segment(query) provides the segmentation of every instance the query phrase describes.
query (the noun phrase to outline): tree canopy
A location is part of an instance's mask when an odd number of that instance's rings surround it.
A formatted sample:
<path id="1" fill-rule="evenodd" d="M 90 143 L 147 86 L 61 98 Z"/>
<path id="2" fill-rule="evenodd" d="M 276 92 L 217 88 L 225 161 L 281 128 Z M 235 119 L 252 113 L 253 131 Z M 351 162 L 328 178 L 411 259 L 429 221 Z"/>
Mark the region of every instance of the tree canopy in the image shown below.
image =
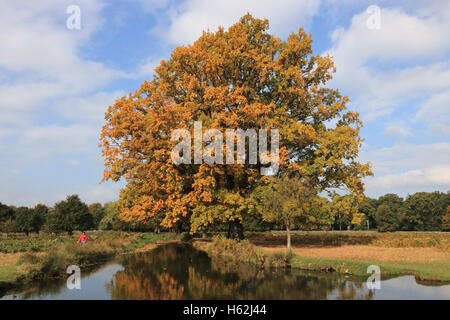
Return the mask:
<path id="1" fill-rule="evenodd" d="M 428 193 L 426 192 L 419 192 L 407 197 L 405 201 L 405 216 L 408 230 L 417 231 L 423 231 L 427 230 L 434 231 L 438 231 L 442 230 L 442 218 L 445 214 L 448 206 L 450 203 L 450 198 L 448 194 L 437 192 Z"/>
<path id="2" fill-rule="evenodd" d="M 263 220 L 285 227 L 287 235 L 287 249 L 291 250 L 291 235 L 290 231 L 295 228 L 300 228 L 315 229 L 331 225 L 333 221 L 333 217 L 327 200 L 318 196 L 314 189 L 310 188 L 299 178 L 280 177 L 282 178 L 274 178 L 266 185 L 258 186 L 252 194 L 256 211 L 261 214 Z"/>
<path id="3" fill-rule="evenodd" d="M 122 218 L 130 221 L 161 221 L 162 226 L 171 227 L 182 221 L 188 221 L 192 233 L 204 229 L 215 222 L 230 222 L 230 226 L 239 225 L 249 212 L 247 199 L 252 191 L 265 177 L 259 173 L 264 161 L 252 165 L 248 160 L 242 164 L 174 164 L 171 159 L 171 151 L 177 142 L 170 139 L 174 129 L 187 129 L 193 137 L 194 121 L 202 121 L 203 128 L 213 128 L 223 132 L 227 129 L 278 129 L 280 134 L 278 176 L 285 175 L 303 177 L 318 191 L 336 187 L 344 187 L 355 195 L 364 191 L 361 179 L 371 173 L 369 164 L 358 163 L 357 158 L 362 140 L 358 134 L 362 125 L 358 113 L 347 110 L 348 99 L 337 90 L 324 87 L 336 69 L 330 56 L 313 55 L 312 37 L 301 28 L 284 41 L 268 33 L 269 21 L 254 18 L 247 14 L 227 30 L 219 28 L 217 32 L 207 31 L 191 45 L 177 47 L 167 61 L 161 61 L 152 80 L 144 82 L 139 89 L 117 100 L 107 111 L 101 137 L 102 153 L 105 159 L 104 181 L 126 179 L 127 185 L 121 192 L 119 203 Z"/>
<path id="4" fill-rule="evenodd" d="M 3 204 L 0 201 L 0 222 L 4 222 L 10 219 L 13 219 L 15 214 L 14 209 L 7 205 Z"/>
<path id="5" fill-rule="evenodd" d="M 105 215 L 105 210 L 101 203 L 93 203 L 88 206 L 89 213 L 92 215 L 93 219 L 93 223 L 95 228 L 99 228 L 98 227 L 101 221 Z"/>
<path id="6" fill-rule="evenodd" d="M 65 231 L 71 234 L 75 230 L 87 230 L 93 227 L 94 223 L 93 217 L 90 213 L 87 205 L 81 201 L 78 195 L 69 195 L 66 199 L 55 204 L 54 208 L 48 216 L 47 223 L 47 231 L 56 232 Z"/>
<path id="7" fill-rule="evenodd" d="M 447 206 L 446 214 L 442 217 L 442 230 L 446 231 L 450 231 L 450 206 Z"/>

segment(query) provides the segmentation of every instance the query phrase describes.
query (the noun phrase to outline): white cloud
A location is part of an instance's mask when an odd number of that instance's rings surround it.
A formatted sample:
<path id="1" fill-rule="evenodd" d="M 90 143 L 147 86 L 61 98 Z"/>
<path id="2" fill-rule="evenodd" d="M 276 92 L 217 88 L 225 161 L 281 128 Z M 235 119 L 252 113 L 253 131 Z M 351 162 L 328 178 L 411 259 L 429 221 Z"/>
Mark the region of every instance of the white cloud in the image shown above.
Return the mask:
<path id="1" fill-rule="evenodd" d="M 2 74 L 0 81 L 0 139 L 4 140 L 0 147 L 0 155 L 4 163 L 14 155 L 24 161 L 29 158 L 33 159 L 73 153 L 99 152 L 97 147 L 100 128 L 106 108 L 124 93 L 120 91 L 108 92 L 101 89 L 115 79 L 129 76 L 122 72 L 111 69 L 98 62 L 84 58 L 83 49 L 89 42 L 93 33 L 103 26 L 101 11 L 104 6 L 101 0 L 81 0 L 76 3 L 81 9 L 81 30 L 69 30 L 66 26 L 66 20 L 69 16 L 65 9 L 74 2 L 67 0 L 43 0 L 38 4 L 24 0 L 9 0 L 0 2 L 0 67 Z"/>
<path id="2" fill-rule="evenodd" d="M 387 148 L 375 148 L 370 146 L 363 148 L 361 155 L 362 161 L 371 161 L 375 177 L 366 179 L 366 189 L 369 196 L 377 196 L 392 192 L 403 195 L 420 191 L 445 191 L 450 190 L 450 144 L 446 142 L 423 144 L 416 145 L 403 143 Z"/>
<path id="3" fill-rule="evenodd" d="M 67 119 L 86 122 L 89 121 L 98 124 L 103 124 L 105 112 L 107 111 L 108 106 L 114 104 L 115 100 L 125 95 L 124 91 L 105 92 L 101 91 L 90 95 L 81 97 L 75 96 L 59 99 L 53 103 L 53 112 L 62 116 Z M 100 131 L 100 126 L 97 130 Z"/>
<path id="4" fill-rule="evenodd" d="M 161 60 L 163 60 L 163 58 L 158 59 L 153 57 L 148 57 L 148 58 L 141 62 L 138 66 L 135 72 L 129 75 L 130 78 L 137 79 L 143 78 L 147 80 L 152 80 L 153 78 L 154 73 L 155 75 L 154 69 L 160 65 Z"/>
<path id="5" fill-rule="evenodd" d="M 424 122 L 428 125 L 431 130 L 437 134 L 449 136 L 450 134 L 450 90 L 433 95 L 422 105 L 418 113 L 416 114 L 415 119 L 416 122 Z"/>
<path id="6" fill-rule="evenodd" d="M 386 169 L 397 171 L 412 170 L 428 166 L 445 165 L 450 163 L 450 143 L 446 142 L 439 142 L 441 143 L 419 144 L 401 143 L 391 147 L 377 148 L 372 147 L 365 150 L 364 149 L 362 154 L 364 159 L 372 162 L 379 167 Z M 384 169 L 383 173 L 386 173 Z"/>
<path id="7" fill-rule="evenodd" d="M 93 33 L 100 30 L 104 23 L 101 10 L 105 7 L 102 0 L 80 0 L 75 3 L 70 0 L 43 0 L 36 3 L 24 0 L 8 0 L 0 2 L 0 125 L 0 171 L 3 181 L 0 185 L 1 201 L 13 204 L 32 205 L 43 202 L 50 205 L 65 198 L 67 194 L 87 192 L 100 180 L 102 165 L 95 161 L 90 162 L 86 156 L 99 153 L 98 144 L 100 128 L 107 107 L 118 97 L 124 94 L 120 91 L 109 92 L 103 89 L 114 80 L 120 78 L 129 78 L 129 74 L 107 67 L 102 63 L 87 58 L 84 49 L 90 46 Z M 68 30 L 65 22 L 69 16 L 66 12 L 67 6 L 77 4 L 81 11 L 81 30 Z M 91 193 L 108 199 L 108 187 L 101 187 L 102 195 L 96 186 Z M 115 200 L 119 193 L 109 192 L 110 200 Z M 82 185 L 75 182 L 84 175 Z M 81 158 L 85 159 L 82 167 Z"/>
<path id="8" fill-rule="evenodd" d="M 76 166 L 80 165 L 80 161 L 75 159 L 69 159 L 67 162 L 68 164 L 72 166 Z"/>
<path id="9" fill-rule="evenodd" d="M 334 58 L 337 71 L 334 79 L 330 82 L 331 86 L 344 89 L 351 97 L 357 109 L 364 111 L 363 117 L 366 121 L 389 114 L 406 102 L 426 98 L 442 90 L 450 89 L 450 62 L 447 57 L 450 47 L 450 20 L 441 12 L 428 10 L 426 15 L 410 14 L 396 8 L 391 9 L 383 8 L 381 12 L 381 30 L 371 30 L 367 28 L 366 22 L 369 15 L 365 12 L 355 15 L 350 26 L 346 29 L 338 27 L 331 35 L 333 44 L 329 52 Z M 420 12 L 425 12 L 422 6 Z"/>
<path id="10" fill-rule="evenodd" d="M 405 194 L 409 192 L 428 191 L 434 191 L 438 190 L 445 191 L 450 190 L 450 165 L 446 166 L 438 166 L 420 170 L 412 170 L 396 174 L 387 175 L 377 178 L 372 182 L 368 184 L 368 190 L 375 189 L 380 191 L 380 194 L 393 192 Z"/>
<path id="11" fill-rule="evenodd" d="M 335 30 L 331 37 L 335 44 L 331 51 L 337 57 L 338 61 L 346 65 L 354 65 L 359 66 L 364 64 L 369 61 L 400 61 L 411 60 L 420 58 L 443 57 L 450 48 L 450 44 L 447 40 L 450 36 L 449 22 L 437 15 L 422 17 L 407 14 L 403 10 L 395 8 L 391 9 L 383 8 L 380 13 L 381 22 L 380 29 L 371 29 L 367 28 L 366 22 L 369 16 L 366 12 L 361 13 L 354 16 L 350 27 L 346 30 L 339 28 Z"/>
<path id="12" fill-rule="evenodd" d="M 411 130 L 406 124 L 402 123 L 397 123 L 395 124 L 391 124 L 386 127 L 384 133 L 387 136 L 392 137 L 396 137 L 405 138 L 414 136 L 414 135 Z"/>
<path id="13" fill-rule="evenodd" d="M 6 139 L 4 138 L 12 136 L 16 134 L 17 134 L 17 130 L 15 129 L 0 127 L 0 142 L 1 140 L 2 139 Z"/>
<path id="14" fill-rule="evenodd" d="M 450 61 L 432 63 L 429 65 L 383 71 L 379 69 L 373 69 L 367 66 L 353 66 L 345 72 L 341 68 L 342 64 L 336 64 L 338 70 L 335 79 L 330 82 L 330 86 L 342 88 L 351 93 L 351 97 L 354 105 L 364 111 L 363 117 L 368 120 L 389 114 L 400 107 L 406 102 L 428 97 L 434 93 L 450 88 Z"/>
<path id="15" fill-rule="evenodd" d="M 47 76 L 59 75 L 61 70 L 74 69 L 84 62 L 78 57 L 77 52 L 81 45 L 88 40 L 92 32 L 101 26 L 102 22 L 100 11 L 103 7 L 101 1 L 80 0 L 76 4 L 81 8 L 81 30 L 68 30 L 66 26 L 66 20 L 69 16 L 66 12 L 66 8 L 73 3 L 69 1 L 50 0 L 40 1 L 39 4 L 24 0 L 8 0 L 2 2 L 0 6 L 1 17 L 0 22 L 0 41 L 3 45 L 0 54 L 0 66 L 13 71 L 34 71 Z"/>
<path id="16" fill-rule="evenodd" d="M 205 30 L 215 31 L 219 26 L 228 27 L 238 22 L 239 18 L 249 12 L 256 18 L 269 18 L 270 31 L 278 36 L 285 37 L 292 32 L 297 32 L 300 26 L 308 26 L 311 22 L 313 16 L 317 14 L 322 0 L 281 0 L 277 2 L 266 0 L 248 0 L 244 1 L 236 0 L 184 0 L 172 6 L 168 0 L 137 0 L 145 11 L 157 13 L 156 18 L 161 21 L 149 31 L 158 37 L 169 45 L 184 45 L 193 43 Z M 150 79 L 154 73 L 154 68 L 158 66 L 163 57 L 149 57 L 138 66 L 137 71 L 129 75 L 130 78 L 145 78 Z"/>
<path id="17" fill-rule="evenodd" d="M 67 7 L 72 1 L 46 0 L 42 1 L 38 4 L 24 0 L 20 1 L 11 0 L 0 2 L 0 42 L 2 46 L 0 53 L 0 67 L 5 75 L 0 82 L 0 117 L 3 123 L 6 117 L 9 123 L 24 124 L 24 117 L 16 115 L 35 112 L 38 107 L 40 112 L 50 99 L 82 94 L 104 86 L 114 79 L 125 75 L 122 72 L 105 67 L 103 64 L 83 58 L 81 51 L 91 36 L 103 23 L 100 12 L 104 5 L 99 1 L 82 0 L 77 2 L 81 12 L 81 30 L 69 30 L 66 26 L 66 20 L 69 16 L 66 12 Z"/>
<path id="18" fill-rule="evenodd" d="M 67 154 L 83 153 L 95 149 L 97 146 L 99 134 L 99 130 L 97 126 L 84 124 L 76 124 L 72 125 L 64 126 L 59 125 L 35 126 L 25 129 L 22 136 L 18 140 L 15 150 L 20 154 L 25 155 L 30 158 L 49 157 L 56 154 L 60 155 Z"/>
<path id="19" fill-rule="evenodd" d="M 161 35 L 161 37 L 169 43 L 180 44 L 189 44 L 196 40 L 202 33 L 202 31 L 209 29 L 214 32 L 218 26 L 228 27 L 237 22 L 239 18 L 249 12 L 255 17 L 260 18 L 268 18 L 270 22 L 271 31 L 279 36 L 286 36 L 292 32 L 298 30 L 299 26 L 305 26 L 309 25 L 313 16 L 317 13 L 320 6 L 320 0 L 281 0 L 277 1 L 267 0 L 216 0 L 212 1 L 206 0 L 185 0 L 176 7 L 172 6 L 167 10 L 168 14 L 169 26 L 162 25 L 152 31 Z M 156 1 L 140 1 L 146 3 L 153 3 Z"/>
<path id="20" fill-rule="evenodd" d="M 419 136 L 416 131 L 421 123 L 425 124 L 440 137 L 448 132 L 449 122 L 450 62 L 448 58 L 450 44 L 447 40 L 450 36 L 449 3 L 440 1 L 414 3 L 405 1 L 409 6 L 408 14 L 404 9 L 392 8 L 382 8 L 381 13 L 381 30 L 370 30 L 366 27 L 367 13 L 363 12 L 354 16 L 349 28 L 337 28 L 332 35 L 332 48 L 328 51 L 334 56 L 337 73 L 330 85 L 344 90 L 352 100 L 352 108 L 360 110 L 363 120 L 367 122 L 390 114 L 396 111 L 408 119 L 401 120 L 391 117 L 384 131 L 385 136 L 404 139 Z M 372 162 L 375 177 L 366 179 L 367 195 L 377 196 L 392 192 L 404 195 L 420 191 L 450 190 L 450 146 L 448 142 L 436 142 L 425 144 L 399 143 L 391 147 L 376 147 L 374 143 L 364 146 L 361 153 L 361 159 Z"/>
<path id="21" fill-rule="evenodd" d="M 59 181 L 52 184 L 42 184 L 37 181 L 29 181 L 29 177 L 25 177 L 22 175 L 13 174 L 8 177 L 3 176 L 5 183 L 0 184 L 0 202 L 13 205 L 34 207 L 37 203 L 42 203 L 52 207 L 57 202 L 63 200 L 69 195 L 78 194 L 81 200 L 89 204 L 96 202 L 104 203 L 118 200 L 120 189 L 124 187 L 124 182 L 115 183 L 111 182 L 104 183 L 100 185 L 93 181 L 86 181 L 82 184 L 77 184 L 67 181 Z"/>
<path id="22" fill-rule="evenodd" d="M 100 128 L 107 107 L 123 94 L 122 90 L 110 92 L 104 87 L 116 78 L 137 79 L 150 76 L 159 62 L 156 58 L 144 60 L 131 75 L 112 69 L 99 62 L 87 59 L 82 50 L 91 45 L 92 35 L 103 25 L 101 0 L 77 0 L 82 12 L 82 30 L 70 30 L 66 29 L 66 7 L 74 2 L 67 0 L 43 0 L 39 2 L 5 0 L 0 2 L 0 134 L 0 174 L 4 180 L 0 187 L 1 202 L 32 205 L 43 201 L 50 205 L 65 198 L 67 194 L 79 193 L 84 201 L 91 202 L 117 200 L 121 184 L 97 184 L 103 166 L 97 146 Z M 360 109 L 364 120 L 385 115 L 406 106 L 413 122 L 389 121 L 384 133 L 391 137 L 403 138 L 418 137 L 413 125 L 424 123 L 438 135 L 449 134 L 450 64 L 448 54 L 450 50 L 450 1 L 415 1 L 403 0 L 411 4 L 408 9 L 382 8 L 381 30 L 366 29 L 366 12 L 355 15 L 348 28 L 337 28 L 332 36 L 333 42 L 329 51 L 334 55 L 338 71 L 331 85 L 349 92 L 353 103 Z M 302 26 L 308 27 L 312 18 L 318 14 L 321 3 L 330 4 L 338 15 L 342 13 L 342 3 L 332 5 L 332 0 L 281 0 L 277 2 L 266 0 L 214 0 L 180 0 L 177 7 L 167 0 L 139 0 L 147 12 L 151 11 L 160 22 L 155 30 L 168 45 L 192 43 L 207 27 L 214 31 L 219 24 L 228 27 L 248 11 L 257 18 L 268 18 L 271 24 L 271 32 L 282 37 Z M 376 143 L 371 141 L 363 147 L 362 159 L 373 163 L 376 177 L 367 180 L 368 194 L 400 193 L 450 189 L 450 146 L 448 142 L 438 142 L 418 145 L 403 143 L 387 148 L 375 148 Z M 116 13 L 112 15 L 120 21 L 124 16 Z M 345 0 L 346 4 L 361 3 L 354 0 Z M 409 106 L 410 101 L 418 101 L 417 106 Z M 41 169 L 44 164 L 56 170 Z"/>
<path id="23" fill-rule="evenodd" d="M 104 203 L 112 201 L 117 201 L 119 198 L 120 189 L 124 187 L 124 183 L 120 182 L 116 183 L 112 182 L 109 182 L 87 189 L 87 191 L 83 190 L 80 190 L 80 198 L 84 201 L 88 203 L 92 203 L 97 202 Z"/>

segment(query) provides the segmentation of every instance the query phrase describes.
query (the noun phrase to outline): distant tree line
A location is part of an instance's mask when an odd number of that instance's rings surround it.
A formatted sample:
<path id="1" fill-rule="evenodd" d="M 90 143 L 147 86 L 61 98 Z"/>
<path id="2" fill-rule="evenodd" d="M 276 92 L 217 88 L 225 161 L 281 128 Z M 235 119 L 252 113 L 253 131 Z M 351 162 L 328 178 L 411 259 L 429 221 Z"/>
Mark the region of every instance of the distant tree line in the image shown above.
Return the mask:
<path id="1" fill-rule="evenodd" d="M 64 232 L 72 234 L 74 230 L 113 230 L 136 231 L 154 231 L 159 232 L 160 228 L 150 223 L 133 223 L 124 222 L 119 216 L 119 212 L 112 201 L 103 205 L 99 203 L 95 203 L 88 205 L 80 200 L 79 195 L 70 195 L 64 200 L 57 203 L 51 208 L 43 204 L 38 204 L 34 208 L 10 206 L 0 203 L 0 232 L 10 233 L 11 232 L 22 232 L 26 234 L 43 232 L 56 234 Z"/>
<path id="2" fill-rule="evenodd" d="M 404 199 L 396 194 L 387 194 L 377 199 L 352 195 L 344 195 L 332 194 L 329 199 L 314 194 L 308 195 L 298 181 L 281 181 L 272 188 L 266 187 L 257 189 L 252 198 L 254 202 L 253 210 L 242 222 L 245 231 L 266 231 L 280 229 L 288 231 L 294 230 L 377 230 L 381 232 L 392 231 L 450 231 L 450 192 L 419 192 L 408 196 Z M 22 232 L 27 235 L 32 232 L 60 233 L 65 232 L 71 235 L 74 230 L 98 230 L 148 231 L 157 232 L 164 230 L 160 225 L 161 221 L 156 217 L 144 221 L 126 222 L 121 218 L 116 203 L 110 202 L 105 204 L 95 203 L 88 205 L 80 200 L 79 195 L 70 195 L 64 200 L 57 203 L 51 208 L 40 203 L 33 208 L 8 206 L 0 202 L 0 232 Z M 178 232 L 189 231 L 189 221 L 180 220 L 172 230 Z M 226 231 L 228 227 L 226 223 L 215 223 L 207 231 Z"/>
<path id="3" fill-rule="evenodd" d="M 360 210 L 364 215 L 364 219 L 371 228 L 375 228 L 379 231 L 450 231 L 450 192 L 444 193 L 436 191 L 437 192 L 420 192 L 409 195 L 404 199 L 395 194 L 387 194 L 376 199 L 368 198 L 358 205 Z"/>
<path id="4" fill-rule="evenodd" d="M 395 194 L 388 194 L 381 196 L 377 199 L 361 196 L 332 194 L 329 198 L 321 197 L 317 195 L 307 196 L 298 183 L 291 179 L 287 182 L 281 181 L 277 188 L 271 190 L 266 187 L 255 191 L 261 200 L 255 207 L 255 213 L 244 220 L 244 227 L 248 230 L 260 231 L 273 229 L 298 230 L 377 230 L 381 232 L 394 231 L 450 231 L 450 192 L 445 193 L 439 192 L 419 192 L 409 195 L 405 199 Z"/>

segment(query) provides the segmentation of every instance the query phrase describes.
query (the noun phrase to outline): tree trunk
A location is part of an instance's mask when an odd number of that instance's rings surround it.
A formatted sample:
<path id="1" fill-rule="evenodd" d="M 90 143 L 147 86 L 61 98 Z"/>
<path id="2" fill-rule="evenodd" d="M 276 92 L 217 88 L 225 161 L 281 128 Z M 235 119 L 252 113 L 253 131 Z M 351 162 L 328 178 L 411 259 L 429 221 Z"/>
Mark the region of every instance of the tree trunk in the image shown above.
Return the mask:
<path id="1" fill-rule="evenodd" d="M 242 223 L 241 224 L 240 220 L 236 219 L 229 222 L 229 228 L 227 237 L 230 239 L 233 239 L 239 241 L 244 239 L 244 231 Z"/>
<path id="2" fill-rule="evenodd" d="M 286 226 L 287 242 L 287 248 L 290 252 L 291 248 L 291 233 L 288 223 Z"/>
<path id="3" fill-rule="evenodd" d="M 175 232 L 177 235 L 181 233 L 182 231 L 182 225 L 181 223 L 177 223 L 175 226 Z"/>

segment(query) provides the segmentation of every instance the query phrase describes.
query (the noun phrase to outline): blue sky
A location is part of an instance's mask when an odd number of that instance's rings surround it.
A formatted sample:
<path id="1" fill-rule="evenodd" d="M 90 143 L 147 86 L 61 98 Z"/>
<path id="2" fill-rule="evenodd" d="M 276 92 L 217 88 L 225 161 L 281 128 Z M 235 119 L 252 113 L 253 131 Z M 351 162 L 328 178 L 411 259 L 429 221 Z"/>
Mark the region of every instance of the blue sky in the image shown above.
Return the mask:
<path id="1" fill-rule="evenodd" d="M 351 99 L 349 107 L 359 112 L 364 123 L 361 135 L 366 139 L 359 158 L 372 163 L 375 177 L 366 179 L 366 195 L 376 197 L 392 191 L 402 196 L 419 191 L 450 191 L 450 1 L 441 1 L 289 0 L 160 0 L 109 1 L 103 0 L 43 0 L 39 1 L 3 0 L 0 7 L 0 202 L 15 205 L 52 204 L 76 192 L 87 203 L 117 200 L 122 183 L 99 183 L 102 177 L 103 162 L 97 146 L 105 109 L 121 96 L 137 89 L 142 82 L 152 78 L 153 69 L 177 46 L 190 44 L 206 29 L 215 30 L 218 25 L 230 26 L 248 11 L 256 17 L 269 19 L 272 33 L 282 38 L 302 26 L 313 35 L 315 53 L 334 56 L 337 72 L 327 86 L 338 88 Z M 69 5 L 78 5 L 81 13 L 81 29 L 67 29 L 66 22 L 70 15 L 65 12 Z M 374 20 L 373 11 L 367 12 L 369 5 L 380 9 L 379 20 Z M 379 28 L 372 28 L 374 21 L 379 21 Z"/>

